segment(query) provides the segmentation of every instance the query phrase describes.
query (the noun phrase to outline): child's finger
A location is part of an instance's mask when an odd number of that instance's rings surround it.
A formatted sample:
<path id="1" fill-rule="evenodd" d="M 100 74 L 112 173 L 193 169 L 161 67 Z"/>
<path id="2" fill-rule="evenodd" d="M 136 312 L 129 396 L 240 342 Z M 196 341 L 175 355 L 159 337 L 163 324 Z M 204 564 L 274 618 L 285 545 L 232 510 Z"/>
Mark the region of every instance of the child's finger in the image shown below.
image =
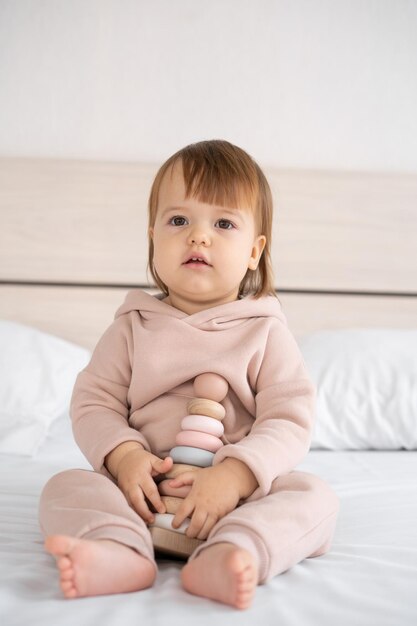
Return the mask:
<path id="1" fill-rule="evenodd" d="M 142 490 L 139 488 L 133 493 L 129 493 L 129 503 L 132 507 L 145 522 L 151 523 L 154 521 L 154 517 L 152 513 L 146 503 Z"/>
<path id="2" fill-rule="evenodd" d="M 164 473 L 168 472 L 172 467 L 173 463 L 173 459 L 169 456 L 164 459 L 162 459 L 155 457 L 155 460 L 152 461 L 152 474 L 153 476 L 157 474 Z"/>
<path id="3" fill-rule="evenodd" d="M 155 509 L 159 513 L 165 513 L 166 509 L 161 499 L 160 494 L 156 485 L 154 481 L 149 476 L 149 480 L 143 482 L 141 487 L 146 497 L 151 503 Z"/>
<path id="4" fill-rule="evenodd" d="M 158 487 L 159 493 L 163 496 L 165 495 L 169 496 L 173 496 L 181 498 L 186 498 L 190 493 L 192 487 L 188 486 L 178 487 L 172 487 L 170 484 L 170 479 L 166 479 L 158 483 Z"/>
<path id="5" fill-rule="evenodd" d="M 175 487 L 188 486 L 193 484 L 196 478 L 196 473 L 197 472 L 194 471 L 190 472 L 186 472 L 175 478 L 169 481 L 170 486 Z"/>
<path id="6" fill-rule="evenodd" d="M 188 516 L 189 517 L 194 509 L 194 503 L 189 502 L 185 499 L 179 508 L 172 521 L 173 528 L 179 528 Z"/>
<path id="7" fill-rule="evenodd" d="M 195 510 L 191 518 L 191 522 L 189 526 L 186 531 L 186 535 L 191 538 L 194 538 L 199 536 L 202 530 L 207 522 L 208 515 L 207 511 L 201 510 Z"/>
<path id="8" fill-rule="evenodd" d="M 208 515 L 206 520 L 202 527 L 197 535 L 197 538 L 201 540 L 206 540 L 210 532 L 214 526 L 217 520 L 213 517 L 209 515 Z"/>

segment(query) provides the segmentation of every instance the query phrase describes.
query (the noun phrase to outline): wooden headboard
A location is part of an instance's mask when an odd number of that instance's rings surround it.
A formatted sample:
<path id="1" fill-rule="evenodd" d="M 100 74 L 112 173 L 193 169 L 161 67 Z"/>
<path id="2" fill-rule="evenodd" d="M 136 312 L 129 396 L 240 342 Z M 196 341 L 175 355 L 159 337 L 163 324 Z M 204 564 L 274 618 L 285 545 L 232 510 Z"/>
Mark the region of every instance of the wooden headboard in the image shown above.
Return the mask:
<path id="1" fill-rule="evenodd" d="M 0 163 L 0 317 L 26 323 L 91 348 L 112 319 L 127 290 L 133 287 L 151 288 L 146 271 L 147 251 L 147 203 L 150 186 L 159 165 L 70 160 L 3 158 Z M 319 329 L 357 327 L 417 327 L 417 175 L 408 174 L 286 170 L 265 170 L 274 196 L 273 260 L 277 291 L 291 328 L 296 336 Z"/>

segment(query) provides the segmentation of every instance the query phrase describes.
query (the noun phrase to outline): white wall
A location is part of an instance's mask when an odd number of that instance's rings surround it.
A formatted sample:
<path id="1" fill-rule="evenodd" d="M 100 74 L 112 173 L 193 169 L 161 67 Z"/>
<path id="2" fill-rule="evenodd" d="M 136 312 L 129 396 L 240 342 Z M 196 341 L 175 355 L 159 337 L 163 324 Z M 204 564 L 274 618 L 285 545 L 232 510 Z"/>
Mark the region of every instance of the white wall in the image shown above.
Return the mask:
<path id="1" fill-rule="evenodd" d="M 417 171 L 417 0 L 0 0 L 0 155 L 161 161 L 188 142 L 209 138 L 225 138 L 246 148 L 262 166 Z"/>

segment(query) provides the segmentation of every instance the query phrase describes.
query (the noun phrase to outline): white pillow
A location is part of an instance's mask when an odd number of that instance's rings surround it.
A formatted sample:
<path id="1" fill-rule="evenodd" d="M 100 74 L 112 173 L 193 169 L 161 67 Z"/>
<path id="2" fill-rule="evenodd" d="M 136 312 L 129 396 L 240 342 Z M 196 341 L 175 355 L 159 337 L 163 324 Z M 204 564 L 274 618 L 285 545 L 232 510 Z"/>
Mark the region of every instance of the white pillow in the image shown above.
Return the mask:
<path id="1" fill-rule="evenodd" d="M 88 364 L 90 354 L 88 350 L 51 335 L 42 332 L 34 328 L 6 320 L 0 320 L 0 452 L 10 454 L 33 455 L 45 439 L 49 427 L 54 420 L 68 410 L 73 387 L 77 373 Z"/>
<path id="2" fill-rule="evenodd" d="M 350 329 L 348 330 L 322 331 L 300 338 L 299 343 L 307 368 L 317 387 L 316 420 L 311 447 L 336 450 L 349 449 L 361 450 L 366 449 L 417 449 L 417 329 Z"/>

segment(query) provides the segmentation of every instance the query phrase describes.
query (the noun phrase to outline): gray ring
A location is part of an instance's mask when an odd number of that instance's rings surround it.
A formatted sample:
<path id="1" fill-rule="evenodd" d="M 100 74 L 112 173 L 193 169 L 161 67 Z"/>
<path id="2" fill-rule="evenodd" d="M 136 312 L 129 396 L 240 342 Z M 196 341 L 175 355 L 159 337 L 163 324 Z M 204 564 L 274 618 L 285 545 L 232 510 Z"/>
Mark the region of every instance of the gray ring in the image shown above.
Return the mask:
<path id="1" fill-rule="evenodd" d="M 212 461 L 214 457 L 214 453 L 199 448 L 188 446 L 176 446 L 170 451 L 169 455 L 175 463 L 182 463 L 202 467 L 207 467 L 212 465 Z"/>

